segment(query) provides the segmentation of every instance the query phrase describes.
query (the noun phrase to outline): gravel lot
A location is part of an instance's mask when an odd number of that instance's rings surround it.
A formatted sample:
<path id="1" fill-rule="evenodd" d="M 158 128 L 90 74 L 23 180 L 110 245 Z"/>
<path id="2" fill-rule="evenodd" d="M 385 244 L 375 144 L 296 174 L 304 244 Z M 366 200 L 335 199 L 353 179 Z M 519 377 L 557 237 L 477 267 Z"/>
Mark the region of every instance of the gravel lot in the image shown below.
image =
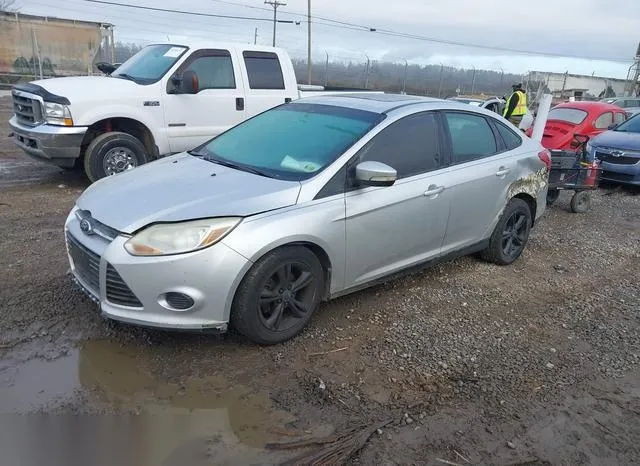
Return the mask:
<path id="1" fill-rule="evenodd" d="M 4 136 L 0 143 L 0 412 L 102 413 L 154 415 L 155 423 L 168 429 L 150 440 L 153 447 L 138 464 L 155 464 L 186 449 L 202 453 L 199 464 L 275 464 L 295 453 L 264 451 L 264 442 L 292 440 L 293 435 L 314 436 L 342 430 L 356 422 L 374 423 L 389 418 L 393 422 L 373 436 L 353 462 L 359 464 L 486 464 L 640 464 L 640 192 L 608 185 L 593 195 L 592 210 L 583 215 L 569 213 L 569 194 L 564 195 L 535 228 L 524 256 L 511 267 L 496 267 L 468 257 L 325 304 L 305 333 L 289 343 L 269 348 L 256 347 L 232 335 L 222 337 L 149 331 L 103 321 L 95 308 L 70 282 L 62 234 L 63 219 L 86 184 L 81 175 L 27 160 Z M 9 459 L 20 452 L 16 438 L 28 433 L 17 428 L 0 442 Z M 8 120 L 9 100 L 0 96 L 0 121 Z"/>

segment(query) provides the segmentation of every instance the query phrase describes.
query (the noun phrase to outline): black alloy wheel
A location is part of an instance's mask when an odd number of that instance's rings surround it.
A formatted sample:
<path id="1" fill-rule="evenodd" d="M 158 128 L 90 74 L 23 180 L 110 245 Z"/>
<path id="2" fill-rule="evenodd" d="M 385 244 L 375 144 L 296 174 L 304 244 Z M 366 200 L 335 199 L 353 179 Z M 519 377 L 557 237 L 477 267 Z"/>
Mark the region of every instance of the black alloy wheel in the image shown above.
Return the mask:
<path id="1" fill-rule="evenodd" d="M 506 257 L 515 259 L 520 255 L 526 243 L 529 232 L 528 218 L 522 211 L 515 211 L 508 219 L 505 225 L 502 235 L 501 247 L 503 252 Z"/>
<path id="2" fill-rule="evenodd" d="M 270 330 L 278 332 L 285 331 L 296 325 L 302 319 L 306 319 L 313 311 L 315 288 L 314 277 L 310 266 L 302 262 L 292 261 L 282 265 L 266 280 L 258 299 L 258 314 L 264 326 Z"/>

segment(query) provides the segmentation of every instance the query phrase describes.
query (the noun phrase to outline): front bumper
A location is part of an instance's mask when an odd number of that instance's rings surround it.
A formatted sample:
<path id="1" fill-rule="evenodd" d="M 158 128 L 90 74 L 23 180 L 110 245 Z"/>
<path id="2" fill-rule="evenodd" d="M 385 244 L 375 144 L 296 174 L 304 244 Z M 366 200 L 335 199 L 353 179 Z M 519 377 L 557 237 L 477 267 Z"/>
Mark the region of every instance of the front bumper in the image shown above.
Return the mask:
<path id="1" fill-rule="evenodd" d="M 640 186 L 640 159 L 639 162 L 635 164 L 618 164 L 603 162 L 601 162 L 601 170 L 602 168 L 601 180 L 606 181 Z"/>
<path id="2" fill-rule="evenodd" d="M 222 243 L 218 243 L 206 249 L 187 254 L 159 257 L 133 257 L 123 249 L 127 236 L 118 236 L 111 242 L 97 235 L 87 235 L 82 230 L 73 210 L 65 222 L 65 233 L 97 257 L 95 264 L 96 276 L 88 280 L 78 262 L 77 267 L 71 255 L 69 243 L 67 249 L 72 272 L 75 279 L 92 299 L 99 303 L 102 314 L 107 318 L 143 326 L 185 330 L 195 330 L 214 329 L 218 331 L 226 331 L 235 291 L 245 273 L 251 265 L 250 261 Z M 141 305 L 135 307 L 115 304 L 109 294 L 110 278 L 114 269 Z M 177 292 L 189 295 L 194 301 L 194 305 L 187 310 L 180 311 L 168 308 L 162 297 L 169 292 Z"/>
<path id="3" fill-rule="evenodd" d="M 80 155 L 82 141 L 88 127 L 66 127 L 43 124 L 33 127 L 20 124 L 14 115 L 9 121 L 13 134 L 13 139 L 16 145 L 29 155 L 39 160 L 49 162 L 62 167 L 69 168 L 73 167 L 76 160 Z"/>

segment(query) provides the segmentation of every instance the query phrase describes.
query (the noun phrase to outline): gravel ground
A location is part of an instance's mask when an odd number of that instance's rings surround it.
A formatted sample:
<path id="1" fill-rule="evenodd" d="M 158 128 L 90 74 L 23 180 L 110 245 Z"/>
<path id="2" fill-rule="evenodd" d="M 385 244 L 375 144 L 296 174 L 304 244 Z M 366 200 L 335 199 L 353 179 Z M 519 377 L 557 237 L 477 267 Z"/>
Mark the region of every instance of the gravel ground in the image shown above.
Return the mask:
<path id="1" fill-rule="evenodd" d="M 92 413 L 155 415 L 155 424 L 165 427 L 191 425 L 148 439 L 155 453 L 140 464 L 161 464 L 155 459 L 199 440 L 207 461 L 198 464 L 274 464 L 291 455 L 263 450 L 264 442 L 339 431 L 355 422 L 373 423 L 389 417 L 393 422 L 372 437 L 353 464 L 479 464 L 638 464 L 640 460 L 640 192 L 609 186 L 594 193 L 592 210 L 583 215 L 569 213 L 567 193 L 549 210 L 534 231 L 524 256 L 511 267 L 496 267 L 471 256 L 324 304 L 303 335 L 282 345 L 266 348 L 254 346 L 233 335 L 221 337 L 151 331 L 102 321 L 95 307 L 70 282 L 62 235 L 63 220 L 86 183 L 80 175 L 28 160 L 3 137 L 0 149 L 0 412 L 49 412 L 58 415 Z M 14 429 L 13 437 L 1 435 L 0 449 L 18 454 L 16 436 L 33 434 Z M 0 98 L 0 122 L 8 118 L 8 99 Z"/>

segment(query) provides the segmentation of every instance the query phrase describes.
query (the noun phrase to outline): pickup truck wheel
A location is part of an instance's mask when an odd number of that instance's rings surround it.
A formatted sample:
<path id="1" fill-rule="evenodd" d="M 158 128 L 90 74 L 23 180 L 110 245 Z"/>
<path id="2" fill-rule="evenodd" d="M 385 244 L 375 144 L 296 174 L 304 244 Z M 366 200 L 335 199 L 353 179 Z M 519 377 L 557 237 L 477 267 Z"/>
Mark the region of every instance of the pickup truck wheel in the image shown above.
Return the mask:
<path id="1" fill-rule="evenodd" d="M 129 134 L 121 132 L 109 132 L 98 136 L 90 143 L 85 152 L 84 165 L 85 172 L 91 182 L 132 169 L 147 162 L 149 158 L 145 147 L 140 140 Z"/>
<path id="2" fill-rule="evenodd" d="M 234 329 L 258 344 L 270 345 L 283 342 L 295 336 L 304 328 L 319 305 L 324 287 L 324 275 L 322 266 L 315 254 L 308 249 L 300 246 L 277 249 L 269 253 L 255 263 L 243 279 L 236 293 L 231 310 L 231 324 Z"/>
<path id="3" fill-rule="evenodd" d="M 482 251 L 481 256 L 484 260 L 500 265 L 509 265 L 518 259 L 524 249 L 529 237 L 532 224 L 532 216 L 531 211 L 527 203 L 523 199 L 513 198 L 507 205 L 491 236 L 489 246 L 486 250 Z"/>

